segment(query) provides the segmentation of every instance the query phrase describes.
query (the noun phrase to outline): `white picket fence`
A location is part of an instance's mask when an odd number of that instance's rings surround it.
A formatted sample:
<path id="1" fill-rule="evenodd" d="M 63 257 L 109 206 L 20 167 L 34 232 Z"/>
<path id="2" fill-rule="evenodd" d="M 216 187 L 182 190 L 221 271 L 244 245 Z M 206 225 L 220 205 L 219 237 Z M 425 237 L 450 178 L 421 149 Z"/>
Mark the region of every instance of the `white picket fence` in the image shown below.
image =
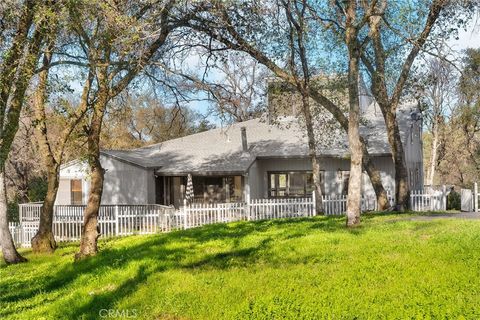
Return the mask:
<path id="1" fill-rule="evenodd" d="M 446 203 L 447 199 L 445 191 L 432 191 L 428 193 L 424 193 L 423 191 L 411 191 L 410 197 L 411 207 L 411 211 L 441 211 L 446 210 Z"/>
<path id="2" fill-rule="evenodd" d="M 33 230 L 31 228 L 27 227 L 24 226 L 17 222 L 9 222 L 9 230 L 12 236 L 14 243 L 18 246 L 24 246 L 24 244 L 29 243 L 30 243 L 30 239 L 35 235 L 37 229 Z"/>
<path id="3" fill-rule="evenodd" d="M 306 217 L 315 216 L 313 200 L 312 198 L 287 198 L 285 199 L 255 199 L 248 203 L 245 214 L 245 220 L 261 220 L 281 218 Z"/>
<path id="4" fill-rule="evenodd" d="M 173 220 L 176 227 L 185 229 L 209 224 L 220 223 L 224 223 L 241 220 L 244 218 L 246 209 L 246 203 L 226 203 L 204 204 L 198 203 L 184 206 L 178 211 L 176 213 Z"/>
<path id="5" fill-rule="evenodd" d="M 177 211 L 173 219 L 175 227 L 186 229 L 221 222 L 228 222 L 242 220 L 246 220 L 250 221 L 283 218 L 306 217 L 310 217 L 315 215 L 314 198 L 276 198 L 274 199 L 256 199 L 243 203 L 224 203 L 202 204 L 197 203 L 188 205 L 186 204 Z M 413 191 L 410 198 L 413 211 L 439 211 L 446 210 L 446 194 L 443 192 L 433 192 Z M 341 195 L 339 196 L 323 196 L 324 215 L 341 215 L 345 213 L 347 204 L 347 195 Z M 377 210 L 377 201 L 375 195 L 371 195 L 366 197 L 362 197 L 362 211 L 370 211 Z M 394 195 L 388 194 L 389 200 L 392 205 L 394 204 Z"/>
<path id="6" fill-rule="evenodd" d="M 149 234 L 169 231 L 176 226 L 173 219 L 175 210 L 173 207 L 157 205 L 102 205 L 99 210 L 98 221 L 99 230 L 102 237 L 124 236 L 135 234 Z M 59 205 L 54 207 L 53 226 L 53 231 L 56 241 L 75 241 L 81 239 L 83 220 L 83 215 L 86 205 Z M 38 229 L 42 204 L 40 203 L 19 204 L 19 218 L 20 222 L 17 224 L 11 223 L 9 226 L 15 243 L 22 246 L 30 246 L 30 241 L 36 233 Z"/>
<path id="7" fill-rule="evenodd" d="M 461 189 L 461 210 L 464 211 L 470 211 L 479 212 L 480 194 L 478 188 L 478 183 L 476 182 L 475 181 L 473 190 L 469 189 Z"/>
<path id="8" fill-rule="evenodd" d="M 176 211 L 173 207 L 158 205 L 102 205 L 99 210 L 98 221 L 99 230 L 102 237 L 124 236 L 135 234 L 150 234 L 160 232 L 166 232 L 176 229 L 187 229 L 209 224 L 246 220 L 250 221 L 282 218 L 311 217 L 315 215 L 314 198 L 290 198 L 276 199 L 255 199 L 248 202 L 233 203 L 195 204 L 185 205 Z M 53 230 L 56 241 L 75 241 L 80 239 L 82 232 L 84 205 L 59 205 L 54 207 Z M 28 246 L 38 229 L 42 204 L 38 203 L 19 204 L 20 223 L 9 223 L 10 230 L 17 245 Z M 446 192 L 431 192 L 411 191 L 411 206 L 414 211 L 433 211 L 446 209 Z M 325 215 L 340 215 L 346 213 L 347 195 L 338 196 L 323 196 L 324 211 Z M 362 211 L 376 210 L 377 206 L 376 197 L 372 196 L 362 198 Z M 388 196 L 393 205 L 394 200 L 392 196 Z"/>
<path id="9" fill-rule="evenodd" d="M 313 198 L 276 198 L 272 199 L 254 199 L 249 202 L 231 203 L 216 203 L 208 204 L 196 203 L 187 205 L 186 202 L 175 215 L 176 225 L 185 229 L 213 223 L 226 222 L 245 220 L 249 221 L 275 219 L 282 218 L 309 217 L 315 216 L 314 202 Z M 324 213 L 327 215 L 340 215 L 344 213 L 346 209 L 346 194 L 339 196 L 323 196 Z"/>

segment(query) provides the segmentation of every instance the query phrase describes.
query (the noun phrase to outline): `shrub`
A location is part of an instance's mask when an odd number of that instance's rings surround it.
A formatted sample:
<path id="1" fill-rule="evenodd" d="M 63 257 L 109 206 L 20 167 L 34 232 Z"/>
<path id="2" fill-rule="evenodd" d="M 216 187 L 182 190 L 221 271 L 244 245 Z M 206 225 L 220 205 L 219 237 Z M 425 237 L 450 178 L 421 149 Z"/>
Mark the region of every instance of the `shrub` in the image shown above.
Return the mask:
<path id="1" fill-rule="evenodd" d="M 28 183 L 27 197 L 22 197 L 18 194 L 12 199 L 8 203 L 7 209 L 8 221 L 13 222 L 19 222 L 19 211 L 18 204 L 25 202 L 34 202 L 43 201 L 46 195 L 47 187 L 47 182 L 45 178 L 41 177 L 35 177 Z"/>
<path id="2" fill-rule="evenodd" d="M 455 191 L 452 190 L 449 194 L 447 198 L 447 210 L 461 210 L 461 198 L 459 193 Z"/>
<path id="3" fill-rule="evenodd" d="M 32 203 L 33 202 L 43 201 L 46 195 L 48 184 L 47 186 L 47 182 L 46 178 L 42 177 L 35 177 L 29 182 L 28 187 L 28 197 Z"/>
<path id="4" fill-rule="evenodd" d="M 19 215 L 18 202 L 15 198 L 15 201 L 8 202 L 7 209 L 8 221 L 11 222 L 18 222 L 19 220 Z"/>

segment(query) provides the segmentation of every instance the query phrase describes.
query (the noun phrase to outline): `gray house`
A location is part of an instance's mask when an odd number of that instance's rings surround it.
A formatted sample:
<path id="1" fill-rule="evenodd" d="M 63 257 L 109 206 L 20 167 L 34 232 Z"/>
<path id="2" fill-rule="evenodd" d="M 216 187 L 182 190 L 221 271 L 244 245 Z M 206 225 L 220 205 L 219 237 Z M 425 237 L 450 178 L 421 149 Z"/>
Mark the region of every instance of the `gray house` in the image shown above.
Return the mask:
<path id="1" fill-rule="evenodd" d="M 195 201 L 208 203 L 244 201 L 250 199 L 284 197 L 309 197 L 312 192 L 311 164 L 308 156 L 307 139 L 301 124 L 293 117 L 283 117 L 273 125 L 267 118 L 255 119 L 167 141 L 146 147 L 129 150 L 102 150 L 101 163 L 106 171 L 102 204 L 159 204 L 181 206 L 184 200 L 188 174 L 192 176 Z M 361 133 L 367 141 L 369 151 L 377 168 L 381 171 L 383 182 L 387 190 L 394 191 L 394 168 L 383 119 L 377 105 L 373 103 L 363 103 L 362 113 L 365 120 L 361 127 Z M 403 139 L 409 176 L 409 182 L 412 189 L 423 188 L 422 128 L 421 117 L 414 102 L 399 107 L 397 115 Z M 342 133 L 334 143 L 319 145 L 318 152 L 322 173 L 322 184 L 326 195 L 347 194 L 349 174 L 349 154 L 346 134 Z M 85 204 L 88 196 L 89 177 L 86 165 L 78 160 L 62 166 L 60 176 L 61 180 L 56 204 Z M 363 173 L 363 194 L 374 194 L 368 175 Z"/>

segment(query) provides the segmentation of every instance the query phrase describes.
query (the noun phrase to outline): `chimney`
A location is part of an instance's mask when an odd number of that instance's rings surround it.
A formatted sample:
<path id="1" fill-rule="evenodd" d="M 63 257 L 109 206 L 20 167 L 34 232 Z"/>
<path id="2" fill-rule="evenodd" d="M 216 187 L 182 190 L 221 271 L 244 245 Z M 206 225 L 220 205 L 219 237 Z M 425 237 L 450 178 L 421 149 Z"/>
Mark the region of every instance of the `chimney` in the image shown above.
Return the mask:
<path id="1" fill-rule="evenodd" d="M 248 150 L 247 138 L 246 131 L 246 127 L 241 127 L 241 132 L 242 144 L 242 148 L 244 152 L 247 152 Z"/>

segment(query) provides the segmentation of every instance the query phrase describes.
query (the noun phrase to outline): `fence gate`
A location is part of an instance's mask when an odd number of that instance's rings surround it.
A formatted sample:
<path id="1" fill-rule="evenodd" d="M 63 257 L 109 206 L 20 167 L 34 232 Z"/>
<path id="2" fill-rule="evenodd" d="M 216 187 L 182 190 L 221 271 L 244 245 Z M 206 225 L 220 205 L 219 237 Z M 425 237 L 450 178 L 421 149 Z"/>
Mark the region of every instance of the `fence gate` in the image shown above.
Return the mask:
<path id="1" fill-rule="evenodd" d="M 461 189 L 461 211 L 464 211 L 469 212 L 473 211 L 473 193 L 471 189 Z"/>

